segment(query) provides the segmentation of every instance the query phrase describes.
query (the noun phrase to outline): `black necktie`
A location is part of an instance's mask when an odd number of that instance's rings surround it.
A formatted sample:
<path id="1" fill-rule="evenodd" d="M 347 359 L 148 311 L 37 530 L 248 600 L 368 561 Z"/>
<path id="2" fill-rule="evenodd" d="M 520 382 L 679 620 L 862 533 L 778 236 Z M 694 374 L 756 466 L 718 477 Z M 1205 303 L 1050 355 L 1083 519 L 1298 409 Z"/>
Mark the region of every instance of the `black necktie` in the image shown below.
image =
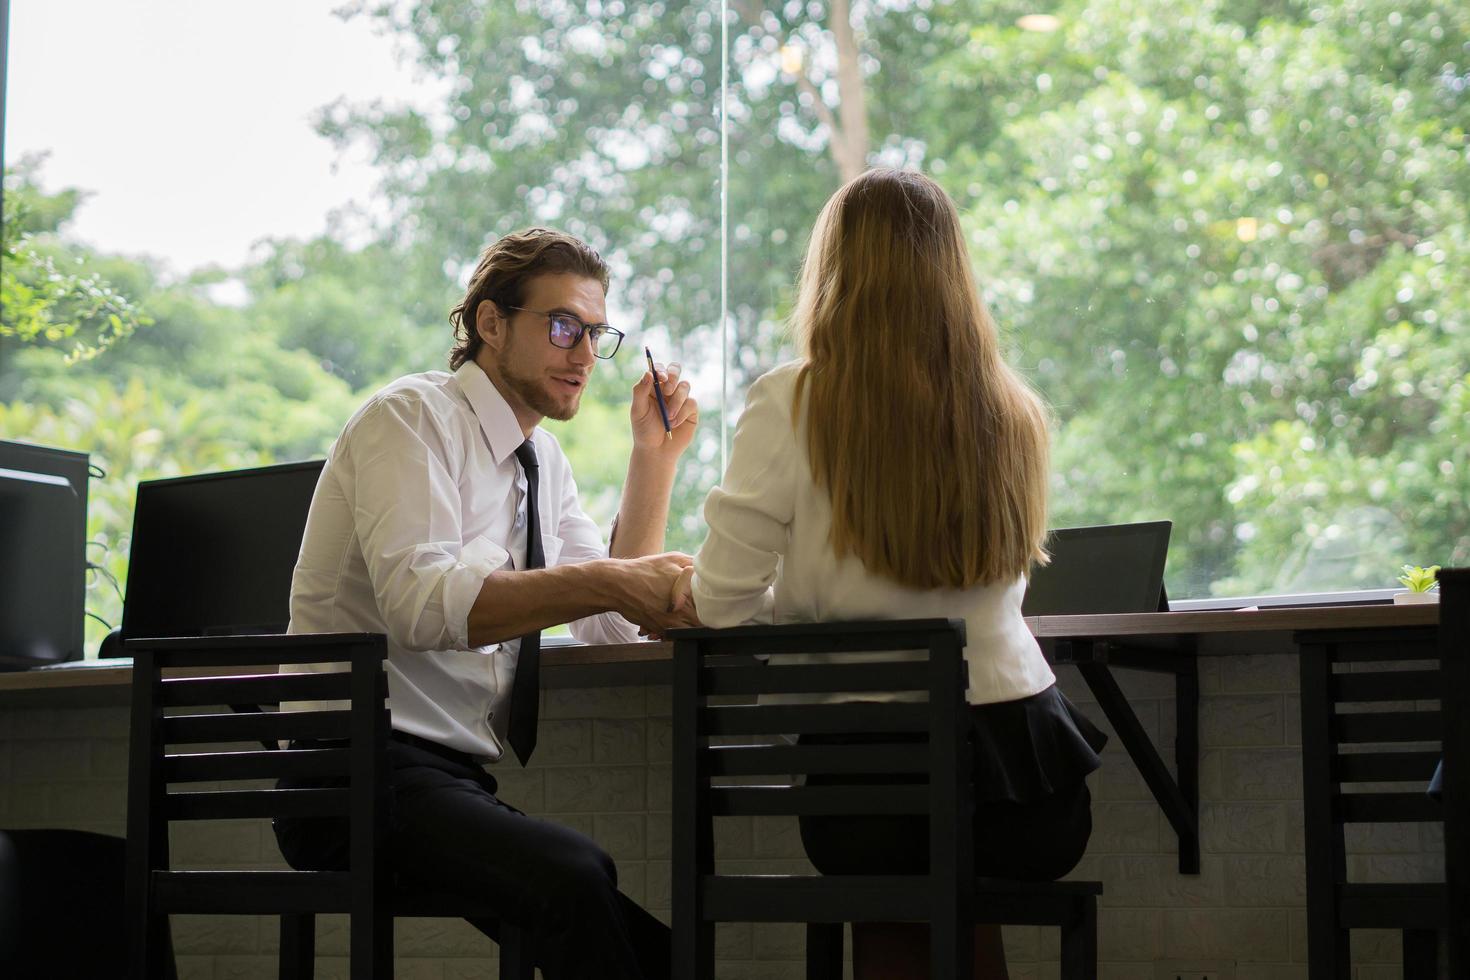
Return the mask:
<path id="1" fill-rule="evenodd" d="M 508 742 L 523 765 L 527 764 L 536 744 L 539 706 L 539 629 L 522 636 L 511 695 L 508 725 Z M 537 503 L 539 474 L 534 447 L 529 439 L 514 452 L 527 478 L 526 505 L 527 539 L 525 569 L 543 568 L 545 563 Z"/>

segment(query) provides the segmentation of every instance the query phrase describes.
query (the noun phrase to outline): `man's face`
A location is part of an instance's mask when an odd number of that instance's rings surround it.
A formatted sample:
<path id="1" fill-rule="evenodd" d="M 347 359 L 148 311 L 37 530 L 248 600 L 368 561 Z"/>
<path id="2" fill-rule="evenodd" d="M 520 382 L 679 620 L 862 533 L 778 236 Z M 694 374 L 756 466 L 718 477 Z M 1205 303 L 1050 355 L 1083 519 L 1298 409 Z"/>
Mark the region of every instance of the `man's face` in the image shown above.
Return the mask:
<path id="1" fill-rule="evenodd" d="M 544 417 L 566 421 L 574 416 L 596 360 L 586 335 L 571 349 L 560 348 L 550 343 L 547 314 L 571 314 L 587 325 L 606 321 L 604 290 L 597 280 L 570 273 L 543 275 L 529 281 L 521 310 L 504 309 L 493 336 L 486 336 L 484 318 L 480 318 L 481 335 L 486 341 L 476 360 L 496 384 L 524 428 L 529 429 Z"/>

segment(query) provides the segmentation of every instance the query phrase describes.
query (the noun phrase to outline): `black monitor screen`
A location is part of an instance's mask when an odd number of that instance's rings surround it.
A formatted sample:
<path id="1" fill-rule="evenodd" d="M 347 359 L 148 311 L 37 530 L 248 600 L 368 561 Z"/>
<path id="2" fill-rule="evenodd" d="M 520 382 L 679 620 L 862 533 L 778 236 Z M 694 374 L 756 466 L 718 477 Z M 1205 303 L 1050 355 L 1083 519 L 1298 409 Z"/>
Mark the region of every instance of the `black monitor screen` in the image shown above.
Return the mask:
<path id="1" fill-rule="evenodd" d="M 0 468 L 0 667 L 23 668 L 80 658 L 83 632 L 83 588 L 81 542 L 84 516 L 72 484 L 62 476 Z"/>
<path id="2" fill-rule="evenodd" d="M 140 483 L 138 487 L 122 630 L 124 638 L 282 633 L 288 624 L 290 585 L 314 489 L 323 464 L 319 461 Z"/>
<path id="3" fill-rule="evenodd" d="M 1161 606 L 1165 561 L 1171 527 L 1170 521 L 1151 522 L 1059 529 L 1050 533 L 1047 547 L 1052 556 L 1051 564 L 1034 568 L 1023 603 L 1024 615 L 1108 614 L 1158 611 Z"/>
<path id="4" fill-rule="evenodd" d="M 0 470 L 64 478 L 73 492 L 68 499 L 73 516 L 42 528 L 30 528 L 27 535 L 44 534 L 47 540 L 44 572 L 29 558 L 7 548 L 0 556 L 0 592 L 20 573 L 13 570 L 18 561 L 33 571 L 24 574 L 52 576 L 60 573 L 50 570 L 53 563 L 65 566 L 68 584 L 64 589 L 47 587 L 46 595 L 66 603 L 65 613 L 48 604 L 43 613 L 52 639 L 46 649 L 59 646 L 67 651 L 62 660 L 81 659 L 83 652 L 86 553 L 85 544 L 89 470 L 89 457 L 87 453 L 0 439 Z M 18 652 L 11 642 L 13 632 L 7 624 L 0 639 L 0 667 L 39 666 L 57 659 L 48 654 L 37 657 Z M 27 615 L 26 608 L 14 593 L 0 598 L 5 607 L 4 616 Z M 64 540 L 55 536 L 59 525 L 64 523 L 68 537 Z"/>

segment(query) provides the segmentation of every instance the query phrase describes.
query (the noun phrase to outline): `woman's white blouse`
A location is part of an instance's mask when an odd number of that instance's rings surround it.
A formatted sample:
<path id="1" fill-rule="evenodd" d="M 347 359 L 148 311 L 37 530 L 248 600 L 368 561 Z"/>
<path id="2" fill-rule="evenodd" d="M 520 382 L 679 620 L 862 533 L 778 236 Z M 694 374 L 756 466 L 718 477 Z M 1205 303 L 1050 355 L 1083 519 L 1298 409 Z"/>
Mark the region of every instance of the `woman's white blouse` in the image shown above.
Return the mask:
<path id="1" fill-rule="evenodd" d="M 724 481 L 709 493 L 704 507 L 709 536 L 697 554 L 692 588 L 699 617 L 708 626 L 720 628 L 744 624 L 914 618 L 963 618 L 967 624 L 968 702 L 982 704 L 1015 700 L 1039 693 L 1054 683 L 1054 676 L 1020 613 L 1026 579 L 962 589 L 922 589 L 907 587 L 872 573 L 851 556 L 838 560 L 830 545 L 832 515 L 828 495 L 814 484 L 806 450 L 805 410 L 799 428 L 791 410 L 799 361 L 773 369 L 752 384 L 736 431 Z"/>

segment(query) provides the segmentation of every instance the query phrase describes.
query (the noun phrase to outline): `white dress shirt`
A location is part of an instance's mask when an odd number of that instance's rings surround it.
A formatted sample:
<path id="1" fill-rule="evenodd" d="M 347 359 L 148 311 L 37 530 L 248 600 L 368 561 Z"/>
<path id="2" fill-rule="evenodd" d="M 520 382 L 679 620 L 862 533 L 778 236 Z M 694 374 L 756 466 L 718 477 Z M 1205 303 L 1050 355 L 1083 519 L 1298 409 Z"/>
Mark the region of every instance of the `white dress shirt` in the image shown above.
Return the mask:
<path id="1" fill-rule="evenodd" d="M 349 421 L 331 449 L 314 494 L 292 583 L 290 633 L 361 631 L 387 634 L 389 696 L 393 727 L 493 762 L 503 754 L 510 694 L 520 639 L 482 647 L 469 644 L 467 617 L 486 577 L 496 569 L 525 567 L 525 477 L 513 453 L 525 439 L 511 409 L 480 367 L 470 361 L 453 374 L 432 372 L 399 378 L 372 396 Z M 538 505 L 546 567 L 606 557 L 607 548 L 595 523 L 581 510 L 569 462 L 553 435 L 539 428 L 531 434 L 539 465 Z M 637 628 L 617 614 L 607 613 L 572 623 L 572 636 L 583 642 L 636 642 Z"/>
<path id="2" fill-rule="evenodd" d="M 813 480 L 806 447 L 805 411 L 799 425 L 793 420 L 792 403 L 800 362 L 774 368 L 751 385 L 736 431 L 723 483 L 710 491 L 704 507 L 709 534 L 695 559 L 692 590 L 700 620 L 716 629 L 743 624 L 914 618 L 964 618 L 967 627 L 968 702 L 982 704 L 1015 700 L 1037 694 L 1056 680 L 1021 615 L 1025 578 L 962 589 L 923 589 L 908 587 L 871 572 L 854 557 L 837 558 L 830 544 L 832 517 L 829 496 Z M 843 655 L 820 655 L 823 660 Z"/>

